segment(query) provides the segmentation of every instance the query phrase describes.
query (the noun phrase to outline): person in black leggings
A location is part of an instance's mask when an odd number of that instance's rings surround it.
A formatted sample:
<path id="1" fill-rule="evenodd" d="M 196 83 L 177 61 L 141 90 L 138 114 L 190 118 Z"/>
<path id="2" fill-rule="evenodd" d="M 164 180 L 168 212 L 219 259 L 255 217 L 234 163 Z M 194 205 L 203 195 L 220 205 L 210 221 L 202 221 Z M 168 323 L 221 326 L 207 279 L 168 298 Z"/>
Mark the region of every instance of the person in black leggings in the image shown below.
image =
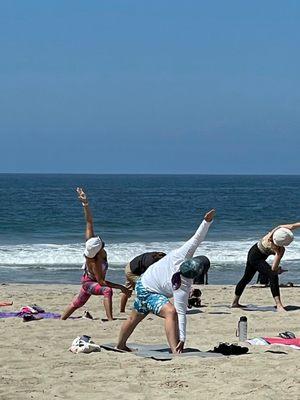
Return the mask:
<path id="1" fill-rule="evenodd" d="M 244 275 L 237 285 L 235 291 L 235 297 L 232 304 L 232 307 L 245 307 L 238 302 L 247 284 L 250 283 L 256 272 L 258 272 L 269 278 L 271 292 L 275 302 L 278 311 L 285 311 L 284 307 L 281 301 L 280 295 L 278 275 L 285 271 L 279 266 L 279 265 L 285 251 L 285 247 L 291 243 L 293 239 L 293 235 L 291 231 L 300 227 L 300 223 L 293 223 L 295 224 L 282 225 L 274 229 L 262 238 L 259 242 L 252 246 L 248 253 L 246 267 Z M 271 255 L 275 255 L 272 266 L 265 260 Z"/>

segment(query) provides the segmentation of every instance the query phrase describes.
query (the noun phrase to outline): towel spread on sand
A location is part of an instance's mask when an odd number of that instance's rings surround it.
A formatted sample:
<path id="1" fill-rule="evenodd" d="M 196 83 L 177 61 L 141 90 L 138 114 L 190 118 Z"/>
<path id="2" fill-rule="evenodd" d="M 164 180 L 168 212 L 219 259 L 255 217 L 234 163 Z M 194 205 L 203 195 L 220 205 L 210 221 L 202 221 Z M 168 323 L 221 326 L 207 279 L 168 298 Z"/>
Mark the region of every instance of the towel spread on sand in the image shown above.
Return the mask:
<path id="1" fill-rule="evenodd" d="M 252 345 L 279 345 L 288 346 L 295 349 L 300 350 L 300 338 L 286 339 L 278 337 L 258 337 L 260 338 L 255 338 L 247 340 L 248 343 Z"/>
<path id="2" fill-rule="evenodd" d="M 41 317 L 45 319 L 58 319 L 62 316 L 60 314 L 48 312 L 43 312 L 45 313 L 39 313 L 33 314 L 37 317 Z M 0 318 L 7 318 L 18 317 L 22 318 L 24 314 L 25 313 L 19 312 L 0 312 Z"/>

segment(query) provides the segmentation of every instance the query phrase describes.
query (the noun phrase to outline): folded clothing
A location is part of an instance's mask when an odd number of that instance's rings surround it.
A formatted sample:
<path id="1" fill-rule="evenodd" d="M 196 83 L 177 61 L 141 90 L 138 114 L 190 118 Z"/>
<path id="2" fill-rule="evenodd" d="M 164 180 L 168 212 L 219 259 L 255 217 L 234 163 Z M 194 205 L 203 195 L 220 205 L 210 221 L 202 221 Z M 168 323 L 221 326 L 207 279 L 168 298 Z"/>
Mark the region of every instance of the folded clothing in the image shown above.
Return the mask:
<path id="1" fill-rule="evenodd" d="M 27 306 L 21 307 L 20 312 L 22 314 L 31 314 L 44 313 L 45 311 L 44 309 L 35 304 L 31 305 L 29 305 Z"/>
<path id="2" fill-rule="evenodd" d="M 29 313 L 24 313 L 23 315 L 22 313 L 23 322 L 27 322 L 32 321 L 43 319 L 43 317 L 41 316 L 36 315 Z"/>
<path id="3" fill-rule="evenodd" d="M 211 352 L 222 353 L 220 354 L 227 355 L 238 355 L 245 354 L 249 351 L 248 347 L 243 347 L 238 345 L 226 343 L 220 343 L 219 346 L 215 347 L 214 348 Z"/>
<path id="4" fill-rule="evenodd" d="M 36 314 L 39 312 L 32 307 L 30 306 L 23 306 L 25 307 L 21 307 L 20 312 L 22 314 Z"/>

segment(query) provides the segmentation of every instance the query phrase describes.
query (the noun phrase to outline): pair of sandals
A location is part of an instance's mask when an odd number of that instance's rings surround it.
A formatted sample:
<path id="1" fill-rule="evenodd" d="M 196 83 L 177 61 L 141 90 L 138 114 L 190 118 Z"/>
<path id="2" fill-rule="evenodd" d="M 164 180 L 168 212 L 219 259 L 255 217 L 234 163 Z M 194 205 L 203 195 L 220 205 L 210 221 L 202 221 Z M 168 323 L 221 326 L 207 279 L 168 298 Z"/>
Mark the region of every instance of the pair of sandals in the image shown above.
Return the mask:
<path id="1" fill-rule="evenodd" d="M 219 346 L 215 347 L 214 348 L 211 352 L 220 353 L 227 356 L 232 355 L 240 355 L 245 354 L 249 351 L 248 347 L 243 347 L 238 345 L 226 343 L 227 342 L 222 342 L 224 343 L 220 343 Z"/>
<path id="2" fill-rule="evenodd" d="M 294 333 L 290 331 L 287 331 L 279 333 L 279 337 L 280 337 L 284 339 L 295 339 L 296 337 Z"/>

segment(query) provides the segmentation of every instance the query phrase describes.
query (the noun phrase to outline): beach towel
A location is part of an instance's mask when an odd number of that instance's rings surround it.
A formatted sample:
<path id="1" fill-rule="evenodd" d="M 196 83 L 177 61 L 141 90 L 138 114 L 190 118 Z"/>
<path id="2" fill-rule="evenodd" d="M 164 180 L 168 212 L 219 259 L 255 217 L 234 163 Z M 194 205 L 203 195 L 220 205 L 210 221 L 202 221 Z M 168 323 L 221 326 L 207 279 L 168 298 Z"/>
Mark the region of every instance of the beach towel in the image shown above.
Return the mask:
<path id="1" fill-rule="evenodd" d="M 264 337 L 265 340 L 270 344 L 283 345 L 294 346 L 300 349 L 300 338 L 286 339 L 278 337 Z"/>
<path id="2" fill-rule="evenodd" d="M 247 342 L 252 345 L 260 345 L 264 346 L 269 345 L 275 345 L 288 346 L 294 349 L 300 350 L 300 338 L 286 339 L 278 337 L 257 337 L 259 338 L 248 339 Z"/>

